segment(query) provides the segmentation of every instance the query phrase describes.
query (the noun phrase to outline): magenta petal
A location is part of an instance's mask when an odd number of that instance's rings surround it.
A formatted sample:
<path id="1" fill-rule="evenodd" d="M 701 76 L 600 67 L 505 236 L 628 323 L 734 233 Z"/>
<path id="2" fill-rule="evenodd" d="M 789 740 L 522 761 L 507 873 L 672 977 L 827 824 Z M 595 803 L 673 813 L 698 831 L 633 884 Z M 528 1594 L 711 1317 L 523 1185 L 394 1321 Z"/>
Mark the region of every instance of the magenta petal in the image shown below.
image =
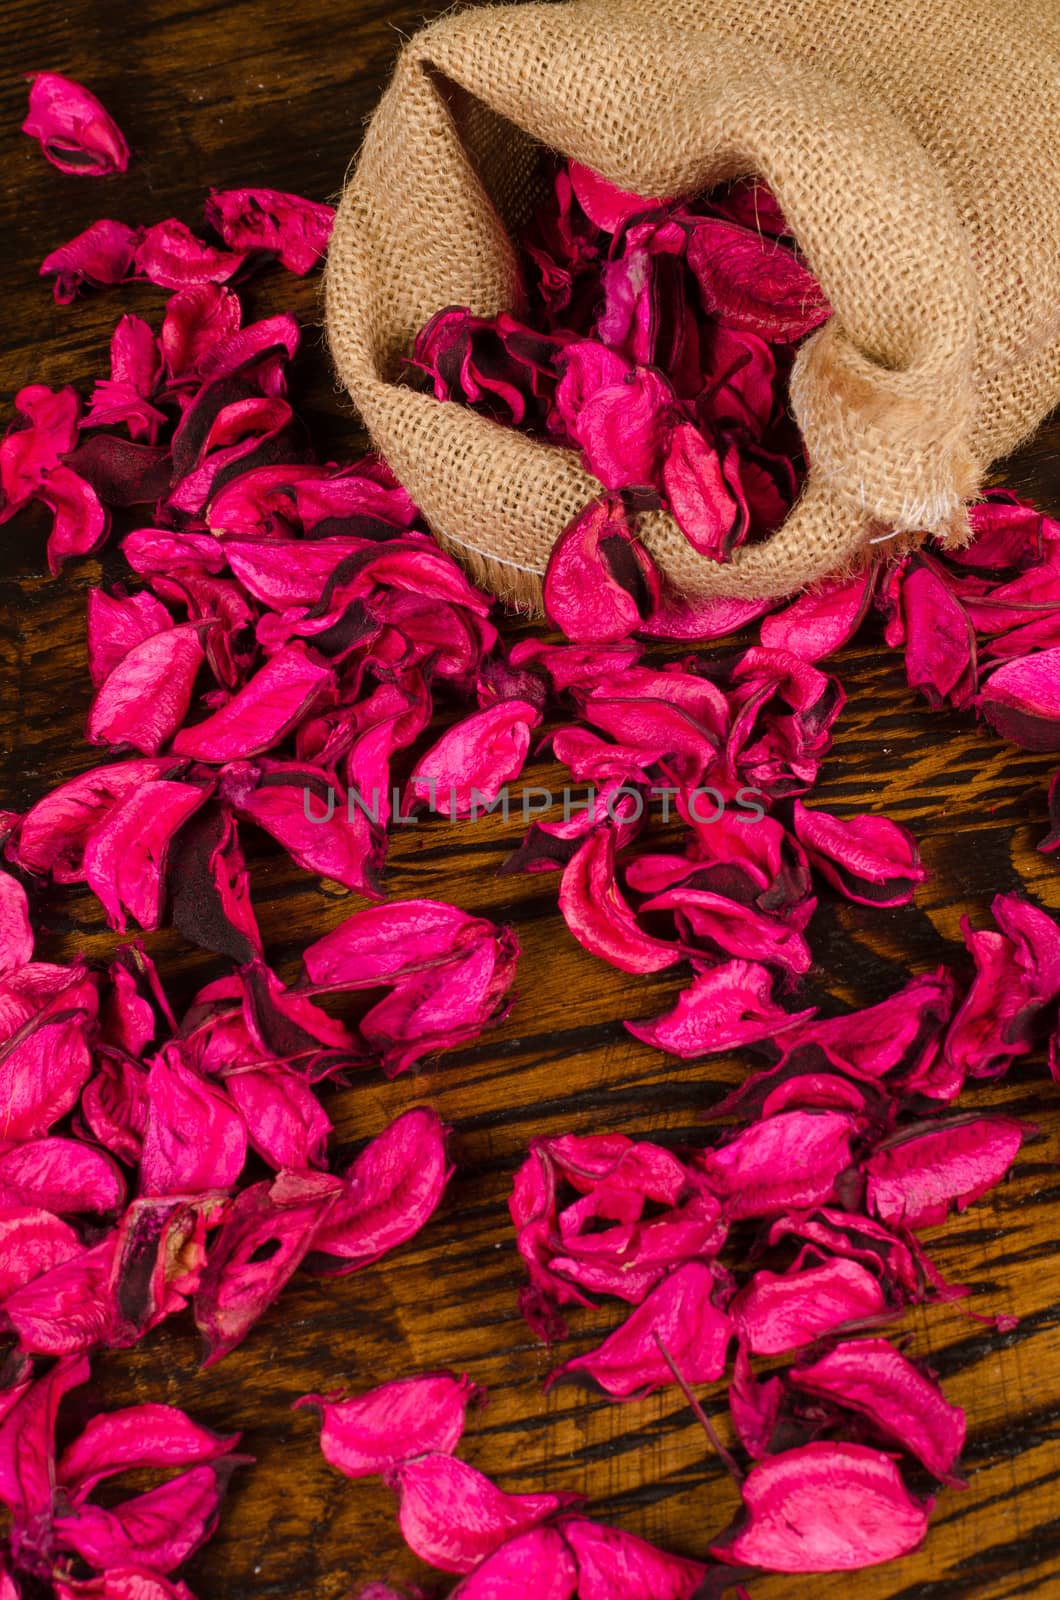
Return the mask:
<path id="1" fill-rule="evenodd" d="M 902 582 L 902 613 L 906 637 L 905 649 L 907 676 L 910 686 L 921 690 L 932 705 L 939 706 L 948 700 L 959 709 L 971 703 L 977 684 L 975 633 L 964 609 L 937 571 L 924 564 L 916 564 Z"/>
<path id="2" fill-rule="evenodd" d="M 189 705 L 195 678 L 204 659 L 200 625 L 188 622 L 148 637 L 124 656 L 100 687 L 89 713 L 86 732 L 90 742 L 98 744 L 127 745 L 154 756 L 181 726 Z"/>
<path id="3" fill-rule="evenodd" d="M 853 639 L 865 617 L 874 587 L 872 573 L 847 579 L 829 580 L 801 596 L 786 608 L 766 618 L 761 625 L 760 639 L 763 646 L 787 650 L 809 662 L 817 662 L 831 655 Z"/>
<path id="4" fill-rule="evenodd" d="M 60 170 L 69 174 L 99 176 L 125 171 L 128 163 L 128 149 L 120 130 L 97 98 L 77 82 L 54 73 L 32 74 L 28 113 L 21 130 L 38 140 L 47 159 Z"/>
<path id="5" fill-rule="evenodd" d="M 24 1527 L 35 1527 L 51 1516 L 54 1490 L 54 1439 L 56 1416 L 61 1399 L 69 1390 L 87 1382 L 90 1372 L 88 1362 L 81 1357 L 60 1361 L 42 1377 L 33 1382 L 20 1382 L 17 1387 L 5 1392 L 0 1408 L 0 1499 Z"/>
<path id="6" fill-rule="evenodd" d="M 28 903 L 25 891 L 17 880 L 8 873 L 0 871 L 0 978 L 5 977 L 31 961 L 33 953 L 33 934 L 29 919 Z"/>
<path id="7" fill-rule="evenodd" d="M 730 1310 L 740 1340 L 753 1354 L 774 1355 L 798 1348 L 844 1324 L 879 1317 L 887 1312 L 887 1303 L 876 1277 L 855 1260 L 837 1260 L 780 1275 L 761 1268 L 731 1302 Z"/>
<path id="8" fill-rule="evenodd" d="M 334 684 L 331 669 L 299 645 L 292 645 L 271 658 L 221 709 L 201 723 L 182 729 L 173 742 L 174 752 L 207 762 L 220 763 L 260 754 L 278 742 Z"/>
<path id="9" fill-rule="evenodd" d="M 654 1020 L 623 1024 L 634 1037 L 674 1055 L 689 1058 L 738 1047 L 770 1037 L 813 1016 L 812 1009 L 789 1014 L 771 1001 L 772 978 L 766 968 L 754 962 L 737 960 L 716 967 L 696 978 L 681 994 L 673 1010 Z"/>
<path id="10" fill-rule="evenodd" d="M 797 1573 L 855 1570 L 899 1557 L 917 1548 L 925 1536 L 932 1500 L 923 1505 L 911 1498 L 892 1459 L 882 1453 L 856 1444 L 816 1442 L 765 1459 L 753 1467 L 741 1490 L 748 1522 L 722 1546 L 715 1546 L 712 1552 L 733 1563 L 753 1565 L 769 1571 Z"/>
<path id="11" fill-rule="evenodd" d="M 78 882 L 82 877 L 83 848 L 92 828 L 106 818 L 111 809 L 143 784 L 157 781 L 178 764 L 170 758 L 159 760 L 132 760 L 95 768 L 51 790 L 25 814 L 17 828 L 9 852 L 20 867 L 37 875 L 51 874 L 57 882 Z"/>
<path id="12" fill-rule="evenodd" d="M 207 221 L 218 231 L 228 248 L 239 251 L 262 249 L 275 253 L 282 265 L 292 272 L 303 274 L 311 269 L 326 249 L 335 213 L 330 206 L 312 202 L 296 195 L 269 189 L 238 189 L 220 192 L 212 191 L 206 205 Z"/>
<path id="13" fill-rule="evenodd" d="M 426 802 L 432 810 L 451 818 L 474 816 L 490 806 L 508 783 L 520 774 L 529 749 L 531 732 L 542 720 L 538 708 L 523 700 L 513 698 L 466 717 L 452 725 L 417 761 L 410 787 L 414 799 Z"/>
<path id="14" fill-rule="evenodd" d="M 205 1080 L 182 1062 L 176 1045 L 170 1045 L 152 1062 L 147 1081 L 148 1113 L 141 1167 L 141 1188 L 143 1195 L 198 1194 L 211 1189 L 227 1189 L 234 1185 L 246 1159 L 247 1135 L 242 1116 L 221 1088 Z"/>
<path id="15" fill-rule="evenodd" d="M 727 1215 L 733 1219 L 816 1207 L 833 1199 L 837 1179 L 852 1163 L 851 1143 L 858 1129 L 855 1118 L 841 1112 L 792 1110 L 769 1117 L 744 1129 L 719 1148 L 706 1150 L 695 1162 L 713 1192 L 723 1198 Z"/>
<path id="16" fill-rule="evenodd" d="M 114 1311 L 109 1286 L 114 1254 L 113 1233 L 102 1242 L 43 1273 L 9 1295 L 3 1307 L 6 1322 L 16 1335 L 20 1349 L 32 1354 L 63 1356 L 84 1352 L 106 1342 Z"/>
<path id="17" fill-rule="evenodd" d="M 225 1075 L 225 1088 L 232 1101 L 243 1117 L 251 1146 L 278 1172 L 285 1169 L 304 1170 L 324 1165 L 327 1139 L 331 1129 L 331 1122 L 316 1095 L 299 1072 L 280 1065 L 268 1064 L 234 1071 Z"/>
<path id="18" fill-rule="evenodd" d="M 441 901 L 414 899 L 358 911 L 303 950 L 303 964 L 310 980 L 318 989 L 360 989 L 395 983 L 414 974 L 444 965 L 495 932 L 493 924 Z"/>
<path id="19" fill-rule="evenodd" d="M 686 260 L 697 278 L 705 309 L 733 327 L 758 333 L 772 341 L 791 341 L 802 337 L 830 316 L 830 309 L 815 279 L 791 250 L 751 229 L 718 219 L 708 218 L 698 221 L 689 236 Z"/>
<path id="20" fill-rule="evenodd" d="M 1010 1169 L 1027 1131 L 1021 1124 L 1007 1117 L 966 1115 L 929 1125 L 924 1131 L 900 1134 L 876 1149 L 865 1163 L 867 1182 L 866 1197 L 869 1208 L 882 1222 L 916 1228 L 942 1223 L 953 1204 L 959 1212 L 996 1186 Z"/>
<path id="21" fill-rule="evenodd" d="M 50 573 L 57 574 L 67 559 L 92 553 L 105 539 L 109 530 L 109 516 L 92 485 L 70 466 L 59 466 L 50 472 L 38 491 L 39 497 L 53 513 L 53 523 L 48 542 L 48 562 Z"/>
<path id="22" fill-rule="evenodd" d="M 91 1071 L 91 1057 L 86 1033 L 97 1012 L 96 986 L 89 980 L 76 976 L 33 1015 L 29 1016 L 0 1046 L 0 1140 L 28 1140 L 46 1134 L 54 1122 L 71 1110 Z"/>
<path id="23" fill-rule="evenodd" d="M 448 1455 L 433 1453 L 395 1467 L 389 1479 L 399 1496 L 399 1527 L 413 1553 L 444 1572 L 467 1573 L 509 1539 L 550 1518 L 578 1497 L 567 1494 L 508 1495 L 469 1465 Z"/>
<path id="24" fill-rule="evenodd" d="M 583 165 L 572 161 L 568 167 L 570 185 L 582 209 L 594 225 L 609 233 L 615 233 L 624 221 L 643 212 L 666 205 L 667 201 L 650 199 L 622 190 Z"/>
<path id="25" fill-rule="evenodd" d="M 886 1339 L 869 1339 L 841 1342 L 812 1364 L 793 1367 L 789 1375 L 790 1381 L 805 1390 L 860 1412 L 924 1464 L 937 1477 L 944 1480 L 950 1476 L 965 1442 L 965 1411 L 947 1403 L 938 1386 Z"/>
<path id="26" fill-rule="evenodd" d="M 222 283 L 233 276 L 243 264 L 245 256 L 209 245 L 195 237 L 185 224 L 174 218 L 154 224 L 145 230 L 136 249 L 134 259 L 135 270 L 156 285 L 181 291 L 191 286 Z"/>
<path id="27" fill-rule="evenodd" d="M 658 600 L 658 580 L 649 556 L 635 538 L 620 500 L 604 498 L 591 502 L 560 535 L 550 555 L 544 581 L 543 599 L 547 617 L 570 639 L 582 644 L 605 644 L 623 640 L 651 615 Z"/>
<path id="28" fill-rule="evenodd" d="M 660 1340 L 689 1384 L 717 1381 L 725 1370 L 727 1350 L 734 1331 L 730 1317 L 713 1303 L 717 1277 L 710 1267 L 691 1261 L 670 1273 L 598 1348 L 566 1363 L 549 1376 L 550 1385 L 563 1377 L 585 1373 L 613 1398 L 624 1399 L 641 1396 L 674 1381 L 673 1371 L 658 1345 Z"/>
<path id="29" fill-rule="evenodd" d="M 719 454 L 694 424 L 683 422 L 675 427 L 670 436 L 663 468 L 663 485 L 675 519 L 691 545 L 704 557 L 719 562 L 727 561 L 747 530 L 747 516 L 727 483 Z"/>
<path id="30" fill-rule="evenodd" d="M 349 1478 L 384 1474 L 403 1461 L 432 1452 L 453 1455 L 463 1432 L 467 1404 L 484 1400 L 484 1393 L 466 1378 L 442 1372 L 399 1379 L 364 1394 L 348 1398 L 309 1395 L 296 1401 L 295 1406 L 314 1405 L 321 1413 L 320 1448 L 326 1460 Z"/>
<path id="31" fill-rule="evenodd" d="M 1060 647 L 1005 662 L 990 675 L 978 696 L 976 704 L 984 717 L 1001 737 L 1027 750 L 1050 751 L 1060 749 Z"/>
<path id="32" fill-rule="evenodd" d="M 216 1525 L 230 1468 L 238 1463 L 238 1459 L 196 1466 L 170 1481 L 107 1510 L 93 1505 L 84 1505 L 75 1514 L 55 1518 L 54 1527 L 58 1541 L 94 1567 L 105 1569 L 146 1563 L 149 1568 L 165 1574 L 176 1568 L 210 1537 Z"/>
<path id="33" fill-rule="evenodd" d="M 113 219 L 102 219 L 48 254 L 39 268 L 41 276 L 55 275 L 54 298 L 60 304 L 72 303 L 83 285 L 107 287 L 122 283 L 129 277 L 141 232 Z"/>
<path id="34" fill-rule="evenodd" d="M 578 1573 L 578 1600 L 692 1600 L 706 1570 L 702 1563 L 665 1553 L 647 1542 L 622 1530 L 579 1518 L 568 1518 L 561 1522 L 560 1529 L 576 1560 Z"/>
<path id="35" fill-rule="evenodd" d="M 319 767 L 264 760 L 259 764 L 232 763 L 223 768 L 222 792 L 238 815 L 256 824 L 281 843 L 298 865 L 373 898 L 379 897 L 378 878 L 384 844 L 367 811 Z M 371 810 L 371 797 L 365 797 L 365 805 Z"/>
<path id="36" fill-rule="evenodd" d="M 341 1191 L 313 1239 L 313 1265 L 321 1272 L 345 1274 L 370 1264 L 417 1233 L 437 1210 L 452 1170 L 445 1157 L 448 1131 L 433 1110 L 418 1107 L 399 1116 L 356 1157 L 343 1178 Z"/>
<path id="37" fill-rule="evenodd" d="M 794 803 L 794 830 L 812 862 L 846 897 L 859 903 L 890 906 L 908 903 L 914 896 L 916 885 L 927 880 L 928 872 L 921 864 L 916 842 L 909 830 L 881 815 L 863 814 L 845 820 L 819 810 L 808 810 L 798 799 Z"/>
<path id="38" fill-rule="evenodd" d="M 173 627 L 173 619 L 164 606 L 147 591 L 128 596 L 112 596 L 98 586 L 88 590 L 87 611 L 87 629 L 89 672 L 94 687 L 98 689 L 109 674 L 130 650 L 153 635 Z"/>
<path id="39" fill-rule="evenodd" d="M 336 1181 L 323 1174 L 283 1174 L 274 1181 L 267 1180 L 244 1189 L 229 1207 L 221 1227 L 210 1243 L 208 1260 L 194 1303 L 196 1324 L 205 1340 L 204 1366 L 212 1366 L 238 1345 L 281 1291 L 303 1259 L 321 1222 L 339 1189 Z"/>
<path id="40" fill-rule="evenodd" d="M 68 1446 L 58 1463 L 56 1477 L 76 1505 L 83 1502 L 99 1482 L 114 1474 L 149 1467 L 184 1467 L 215 1460 L 235 1449 L 241 1435 L 221 1436 L 200 1425 L 174 1406 L 147 1403 L 93 1416 L 78 1437 Z"/>
<path id="41" fill-rule="evenodd" d="M 573 1600 L 578 1584 L 578 1572 L 571 1550 L 558 1530 L 548 1526 L 536 1528 L 508 1540 L 489 1556 L 453 1591 L 450 1600 L 525 1600 L 530 1593 L 538 1600 Z M 401 1600 L 398 1596 L 380 1595 L 377 1600 Z M 355 1600 L 376 1600 L 366 1592 Z"/>
<path id="42" fill-rule="evenodd" d="M 111 928 L 125 930 L 127 909 L 143 930 L 157 929 L 161 921 L 166 860 L 172 838 L 209 795 L 207 788 L 165 779 L 146 784 L 116 806 L 89 836 L 84 852 L 84 880 L 104 905 Z"/>
<path id="43" fill-rule="evenodd" d="M 110 1569 L 96 1578 L 82 1581 L 55 1579 L 55 1600 L 196 1600 L 184 1582 L 174 1581 L 139 1567 L 122 1567 Z M 1 1589 L 0 1600 L 7 1600 Z"/>
<path id="44" fill-rule="evenodd" d="M 83 1247 L 74 1229 L 47 1210 L 31 1205 L 4 1204 L 0 1209 L 0 1300 L 5 1300 L 17 1290 L 55 1268 L 64 1265 L 82 1254 Z"/>
<path id="45" fill-rule="evenodd" d="M 87 1212 L 102 1213 L 117 1211 L 125 1201 L 125 1182 L 117 1165 L 105 1152 L 79 1140 L 54 1136 L 41 1138 L 10 1148 L 0 1159 L 0 1192 L 4 1204 L 14 1203 L 41 1206 L 59 1215 Z"/>
<path id="46" fill-rule="evenodd" d="M 684 954 L 676 944 L 659 940 L 642 931 L 616 880 L 615 838 L 607 827 L 587 837 L 564 870 L 559 891 L 559 907 L 570 931 L 584 948 L 624 971 L 644 973 L 658 971 L 681 960 Z"/>

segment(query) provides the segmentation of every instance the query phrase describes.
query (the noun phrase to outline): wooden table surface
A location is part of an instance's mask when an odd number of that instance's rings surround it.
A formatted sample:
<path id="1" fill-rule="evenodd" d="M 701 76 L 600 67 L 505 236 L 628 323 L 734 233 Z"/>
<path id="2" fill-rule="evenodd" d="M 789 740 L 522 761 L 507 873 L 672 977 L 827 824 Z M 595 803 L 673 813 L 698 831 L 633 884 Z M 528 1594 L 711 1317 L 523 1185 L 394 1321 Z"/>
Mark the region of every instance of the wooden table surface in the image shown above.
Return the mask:
<path id="1" fill-rule="evenodd" d="M 700 1110 L 745 1070 L 738 1058 L 680 1065 L 630 1038 L 620 1020 L 663 1010 L 677 990 L 672 979 L 624 977 L 575 946 L 556 911 L 554 878 L 495 876 L 521 829 L 496 817 L 470 825 L 422 824 L 395 839 L 386 881 L 393 896 L 429 894 L 515 924 L 523 949 L 515 1008 L 500 1029 L 392 1083 L 371 1076 L 328 1100 L 340 1147 L 375 1133 L 408 1105 L 429 1101 L 453 1127 L 457 1174 L 439 1213 L 418 1238 L 378 1266 L 344 1281 L 298 1277 L 238 1351 L 204 1376 L 190 1316 L 161 1327 L 136 1350 L 98 1358 L 93 1381 L 104 1404 L 166 1399 L 220 1429 L 242 1428 L 257 1465 L 237 1474 L 218 1534 L 185 1574 L 200 1600 L 342 1596 L 369 1578 L 424 1575 L 398 1537 L 391 1494 L 377 1481 L 350 1484 L 323 1463 L 312 1414 L 288 1410 L 296 1395 L 343 1385 L 358 1389 L 422 1368 L 462 1368 L 491 1389 L 489 1410 L 470 1421 L 464 1455 L 510 1488 L 568 1487 L 588 1494 L 593 1512 L 677 1551 L 700 1555 L 734 1509 L 735 1495 L 676 1390 L 622 1407 L 565 1387 L 541 1397 L 550 1356 L 529 1334 L 515 1307 L 522 1274 L 505 1208 L 511 1177 L 533 1134 L 614 1129 L 674 1142 L 701 1137 Z M 0 25 L 5 70 L 0 84 L 2 401 L 30 380 L 86 387 L 105 367 L 107 338 L 121 309 L 158 315 L 159 291 L 132 288 L 57 308 L 35 274 L 42 255 L 103 213 L 141 224 L 171 215 L 196 223 L 208 187 L 267 185 L 326 199 L 336 191 L 401 40 L 424 13 L 374 0 L 7 0 Z M 1017 1314 L 1018 1328 L 1003 1334 L 959 1308 L 920 1307 L 902 1324 L 968 1413 L 967 1492 L 943 1491 L 925 1548 L 898 1563 L 851 1577 L 766 1578 L 753 1587 L 757 1600 L 984 1600 L 1060 1596 L 1060 1269 L 1053 1240 L 1060 1211 L 1058 1091 L 1038 1061 L 1018 1066 L 1001 1086 L 973 1089 L 965 1103 L 1034 1118 L 1042 1137 L 1025 1148 L 1010 1182 L 928 1240 L 946 1275 L 972 1285 L 972 1312 Z M 814 800 L 843 814 L 876 807 L 912 826 L 934 876 L 911 907 L 884 911 L 824 900 L 809 933 L 817 964 L 806 991 L 861 1005 L 881 999 L 913 971 L 959 957 L 959 917 L 982 914 L 994 892 L 1019 887 L 1060 913 L 1059 866 L 1037 853 L 1052 759 L 1018 752 L 977 731 L 970 717 L 932 713 L 905 686 L 901 664 L 872 640 L 847 650 L 834 665 L 850 697 Z M 5 776 L 0 806 L 20 808 L 96 759 L 81 736 L 88 699 L 83 612 L 87 585 L 123 572 L 115 551 L 47 578 L 43 520 L 28 513 L 0 532 L 0 756 Z M 61 176 L 17 130 L 24 114 L 23 71 L 61 70 L 91 85 L 114 113 L 134 149 L 129 174 L 102 183 Z M 291 976 L 301 947 L 360 903 L 321 886 L 262 840 L 252 862 L 255 900 L 270 959 Z M 292 308 L 309 324 L 293 393 L 328 448 L 348 459 L 359 443 L 356 419 L 330 379 L 320 328 L 319 286 L 272 270 L 248 291 L 253 313 Z M 36 894 L 44 958 L 107 954 L 115 942 L 93 897 L 65 888 Z M 1013 465 L 1004 480 L 1060 512 L 1060 428 L 1054 423 Z M 219 965 L 164 931 L 146 940 L 179 1001 Z M 615 1303 L 577 1318 L 565 1355 L 587 1347 L 617 1321 Z M 706 1400 L 725 1419 L 721 1385 Z M 549 781 L 539 763 L 524 781 Z"/>

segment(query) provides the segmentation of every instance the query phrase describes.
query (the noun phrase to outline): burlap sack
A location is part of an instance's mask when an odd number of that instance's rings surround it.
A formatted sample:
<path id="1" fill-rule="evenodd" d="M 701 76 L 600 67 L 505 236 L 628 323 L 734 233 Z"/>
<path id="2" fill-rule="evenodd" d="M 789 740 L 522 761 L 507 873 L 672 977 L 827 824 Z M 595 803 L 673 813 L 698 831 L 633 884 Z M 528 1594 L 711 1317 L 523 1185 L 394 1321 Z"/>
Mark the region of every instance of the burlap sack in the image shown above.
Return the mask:
<path id="1" fill-rule="evenodd" d="M 467 10 L 424 29 L 404 49 L 339 207 L 326 275 L 326 320 L 335 363 L 373 438 L 442 541 L 496 592 L 533 604 L 554 538 L 600 487 L 574 456 L 396 382 L 417 330 L 438 308 L 456 303 L 488 316 L 514 304 L 515 263 L 509 237 L 536 198 L 542 144 L 645 196 L 689 196 L 732 176 L 759 174 L 773 189 L 835 315 L 802 346 L 790 392 L 811 465 L 805 491 L 779 532 L 721 566 L 698 556 L 666 513 L 643 515 L 639 531 L 668 578 L 689 595 L 779 596 L 854 563 L 892 530 L 960 537 L 984 468 L 1028 434 L 1060 398 L 1060 7 L 1052 0 L 576 0 Z"/>

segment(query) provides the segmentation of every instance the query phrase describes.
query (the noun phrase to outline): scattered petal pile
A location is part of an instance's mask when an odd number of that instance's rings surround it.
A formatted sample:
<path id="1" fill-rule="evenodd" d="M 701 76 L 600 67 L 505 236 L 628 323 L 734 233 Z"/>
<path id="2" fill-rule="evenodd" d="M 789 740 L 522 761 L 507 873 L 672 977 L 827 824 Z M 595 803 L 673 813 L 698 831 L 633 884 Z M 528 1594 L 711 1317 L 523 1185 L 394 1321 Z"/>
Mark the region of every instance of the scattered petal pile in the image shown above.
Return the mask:
<path id="1" fill-rule="evenodd" d="M 1034 750 L 1060 749 L 1060 524 L 998 490 L 973 509 L 974 545 L 902 550 L 778 609 L 762 603 L 691 604 L 669 593 L 635 532 L 638 510 L 666 506 L 698 553 L 721 563 L 780 524 L 800 490 L 805 466 L 785 395 L 795 349 L 830 313 L 768 190 L 743 180 L 686 205 L 627 196 L 581 167 L 555 164 L 551 194 L 522 236 L 526 304 L 491 320 L 443 307 L 418 337 L 409 379 L 578 451 L 604 490 L 558 541 L 545 579 L 546 612 L 567 638 L 500 638 L 488 599 L 442 551 L 385 463 L 321 461 L 287 390 L 301 331 L 286 312 L 246 324 L 236 285 L 271 263 L 305 274 L 327 248 L 331 208 L 272 188 L 212 192 L 200 232 L 173 217 L 140 227 L 105 217 L 46 256 L 57 302 L 136 279 L 168 291 L 158 319 L 122 314 L 92 393 L 28 384 L 0 449 L 0 523 L 33 503 L 46 508 L 49 570 L 101 549 L 119 512 L 127 580 L 88 592 L 89 741 L 98 762 L 0 824 L 0 1185 L 0 1495 L 10 1515 L 0 1563 L 0 1600 L 27 1600 L 49 1583 L 58 1599 L 192 1600 L 175 1571 L 211 1532 L 236 1446 L 159 1404 L 97 1414 L 56 1458 L 54 1415 L 97 1349 L 124 1348 L 189 1306 L 212 1364 L 241 1343 L 297 1270 L 349 1275 L 411 1238 L 435 1213 L 450 1177 L 445 1128 L 433 1109 L 412 1106 L 348 1160 L 329 1151 L 328 1086 L 374 1066 L 391 1075 L 477 1037 L 507 1011 L 519 948 L 511 930 L 437 900 L 383 901 L 388 832 L 424 814 L 458 822 L 503 807 L 531 755 L 546 747 L 586 800 L 530 827 L 503 870 L 555 874 L 560 914 L 583 948 L 629 974 L 674 970 L 682 985 L 665 1015 L 626 1022 L 634 1037 L 685 1060 L 747 1047 L 761 1064 L 713 1115 L 733 1119 L 716 1137 L 680 1151 L 610 1133 L 535 1140 L 510 1205 L 529 1279 L 521 1308 L 540 1335 L 565 1339 L 564 1308 L 617 1298 L 626 1318 L 596 1349 L 564 1360 L 549 1382 L 580 1380 L 623 1402 L 666 1384 L 729 1382 L 743 1512 L 701 1564 L 584 1518 L 570 1493 L 507 1494 L 454 1455 L 476 1387 L 445 1373 L 396 1380 L 367 1395 L 319 1397 L 324 1455 L 351 1478 L 379 1473 L 396 1492 L 404 1538 L 468 1600 L 706 1600 L 758 1573 L 856 1569 L 917 1547 L 933 1504 L 920 1479 L 954 1486 L 965 1421 L 927 1372 L 878 1331 L 910 1305 L 956 1297 L 915 1236 L 994 1189 L 1033 1129 L 956 1105 L 967 1080 L 994 1079 L 1041 1043 L 1060 1081 L 1060 928 L 1021 895 L 999 894 L 987 929 L 965 922 L 966 967 L 915 976 L 881 1005 L 826 1018 L 798 1001 L 819 893 L 878 908 L 908 904 L 927 875 L 910 834 L 883 815 L 835 816 L 808 802 L 845 697 L 820 665 L 875 613 L 930 703 L 972 709 L 1003 737 Z M 42 881 L 88 886 L 117 934 L 171 924 L 219 965 L 178 1018 L 142 945 L 120 944 L 109 963 L 35 961 L 28 888 Z M 305 949 L 299 978 L 285 985 L 265 957 L 242 844 L 257 828 L 302 868 L 369 901 Z M 100 175 L 126 169 L 126 141 L 96 98 L 67 78 L 35 76 L 25 128 L 62 171 Z M 89 1498 L 111 1474 L 151 1467 L 178 1475 L 117 1505 Z M 676 657 L 650 643 L 713 642 L 762 617 L 759 644 Z M 685 830 L 663 850 L 650 835 L 655 807 Z M 751 1356 L 795 1362 L 760 1379 Z M 1058 793 L 1043 851 L 1060 842 Z"/>

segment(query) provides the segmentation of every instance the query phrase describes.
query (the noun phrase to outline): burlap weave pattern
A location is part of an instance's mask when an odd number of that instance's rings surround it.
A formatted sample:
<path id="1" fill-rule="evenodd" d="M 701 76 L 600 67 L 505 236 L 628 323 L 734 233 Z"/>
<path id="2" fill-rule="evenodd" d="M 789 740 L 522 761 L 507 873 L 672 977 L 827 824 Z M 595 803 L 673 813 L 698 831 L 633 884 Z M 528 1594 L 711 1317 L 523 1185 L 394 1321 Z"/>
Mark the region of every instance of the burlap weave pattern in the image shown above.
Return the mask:
<path id="1" fill-rule="evenodd" d="M 790 394 L 811 463 L 806 489 L 779 532 L 721 566 L 698 556 L 666 513 L 643 515 L 639 530 L 668 579 L 689 595 L 782 596 L 857 561 L 872 539 L 892 530 L 960 536 L 984 468 L 1028 434 L 1060 398 L 1060 46 L 1053 0 L 568 0 L 568 4 L 483 7 L 452 15 L 420 32 L 404 49 L 339 207 L 326 273 L 327 327 L 336 365 L 378 446 L 442 540 L 498 592 L 533 601 L 554 538 L 600 487 L 574 456 L 395 382 L 417 331 L 438 308 L 456 303 L 488 316 L 515 304 L 517 270 L 510 237 L 533 199 L 540 145 L 582 162 L 624 188 L 647 195 L 688 197 L 723 179 L 757 173 L 771 186 L 835 314 L 799 351 Z"/>

